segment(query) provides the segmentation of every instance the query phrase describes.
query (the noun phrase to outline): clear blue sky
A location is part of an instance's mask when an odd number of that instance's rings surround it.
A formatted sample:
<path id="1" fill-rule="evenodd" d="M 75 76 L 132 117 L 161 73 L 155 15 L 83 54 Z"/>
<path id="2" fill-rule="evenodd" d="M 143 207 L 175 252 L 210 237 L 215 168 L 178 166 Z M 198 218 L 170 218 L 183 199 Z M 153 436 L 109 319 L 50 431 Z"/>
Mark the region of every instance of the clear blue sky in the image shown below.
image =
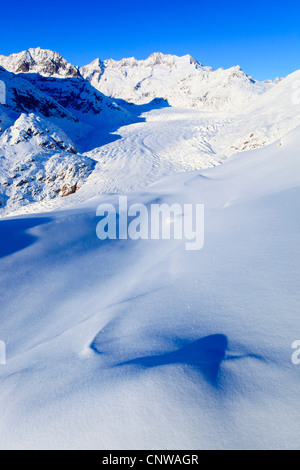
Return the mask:
<path id="1" fill-rule="evenodd" d="M 152 0 L 148 2 L 144 0 L 126 0 L 122 1 L 106 0 L 87 0 L 79 2 L 75 0 L 54 0 L 50 2 L 32 0 L 28 2 L 15 0 L 1 2 L 0 53 L 7 54 L 38 46 L 58 51 L 68 60 L 76 65 L 83 65 L 98 57 L 102 59 L 134 56 L 139 59 L 148 57 L 152 51 L 182 55 L 189 53 L 204 64 L 215 68 L 239 65 L 250 75 L 257 79 L 273 78 L 286 75 L 300 68 L 300 0 L 269 1 L 269 0 L 236 1 Z"/>

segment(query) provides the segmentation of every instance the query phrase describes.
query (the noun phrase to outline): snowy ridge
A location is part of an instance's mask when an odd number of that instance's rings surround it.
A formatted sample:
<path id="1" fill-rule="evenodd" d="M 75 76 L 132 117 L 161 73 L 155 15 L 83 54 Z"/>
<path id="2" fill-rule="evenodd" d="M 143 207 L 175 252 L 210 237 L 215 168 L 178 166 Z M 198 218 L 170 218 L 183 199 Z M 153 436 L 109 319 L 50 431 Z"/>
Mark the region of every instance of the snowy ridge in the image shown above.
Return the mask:
<path id="1" fill-rule="evenodd" d="M 106 95 L 138 104 L 144 104 L 158 97 L 167 100 L 171 106 L 188 107 L 199 107 L 214 110 L 241 110 L 258 96 L 273 86 L 273 82 L 257 82 L 243 72 L 240 67 L 233 67 L 227 70 L 219 69 L 215 71 L 210 67 L 204 67 L 189 55 L 180 57 L 155 53 L 145 60 L 136 60 L 135 58 L 123 59 L 121 61 L 107 60 L 102 63 L 99 59 L 80 69 L 81 74 L 92 83 L 94 87 Z"/>
<path id="2" fill-rule="evenodd" d="M 269 144 L 281 138 L 296 127 L 300 125 L 300 107 L 295 98 L 295 91 L 299 89 L 300 77 L 300 69 L 283 79 L 275 86 L 261 96 L 241 115 L 235 118 L 230 126 L 221 130 L 216 139 L 213 139 L 212 144 L 216 152 L 222 151 L 228 156 L 238 152 L 262 147 Z"/>

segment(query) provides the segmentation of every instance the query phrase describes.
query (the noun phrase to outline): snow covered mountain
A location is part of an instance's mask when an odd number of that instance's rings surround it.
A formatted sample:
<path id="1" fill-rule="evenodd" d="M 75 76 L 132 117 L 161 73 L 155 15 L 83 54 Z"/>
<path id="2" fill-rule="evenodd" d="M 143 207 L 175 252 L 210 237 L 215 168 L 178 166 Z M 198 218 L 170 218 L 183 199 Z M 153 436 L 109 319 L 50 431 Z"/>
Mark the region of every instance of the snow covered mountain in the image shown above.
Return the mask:
<path id="1" fill-rule="evenodd" d="M 0 66 L 0 81 L 5 93 L 5 101 L 0 106 L 0 152 L 1 160 L 0 175 L 0 213 L 9 212 L 28 204 L 43 199 L 45 202 L 53 198 L 75 193 L 89 176 L 95 165 L 93 160 L 81 155 L 69 156 L 77 152 L 76 147 L 82 152 L 92 149 L 114 139 L 110 134 L 123 125 L 138 121 L 138 117 L 98 91 L 87 81 L 69 68 L 59 54 L 37 49 L 14 55 L 5 62 L 7 68 L 19 73 L 9 72 Z M 19 64 L 32 57 L 28 70 Z M 46 169 L 51 167 L 52 175 L 50 184 Z M 59 170 L 52 170 L 55 161 Z M 31 73 L 21 73 L 25 70 Z"/>
<path id="2" fill-rule="evenodd" d="M 102 127 L 107 131 L 111 125 L 110 131 L 114 130 L 123 124 L 131 122 L 137 119 L 136 116 L 118 105 L 111 99 L 105 96 L 97 90 L 87 81 L 81 77 L 72 78 L 45 77 L 35 73 L 25 74 L 16 74 L 8 72 L 0 66 L 0 80 L 5 84 L 6 90 L 6 104 L 1 106 L 3 110 L 8 109 L 20 113 L 37 113 L 49 119 L 60 120 L 60 124 L 70 128 L 71 123 L 79 123 L 80 119 L 84 123 L 90 124 L 97 127 L 97 134 Z M 78 130 L 80 126 L 72 126 Z"/>
<path id="3" fill-rule="evenodd" d="M 34 112 L 42 115 L 47 118 L 61 119 L 65 121 L 70 121 L 75 122 L 79 120 L 76 117 L 68 111 L 50 96 L 43 93 L 22 76 L 7 72 L 4 68 L 0 67 L 0 81 L 5 84 L 6 94 L 5 104 L 0 105 L 2 112 L 9 111 L 17 113 L 29 113 Z"/>
<path id="4" fill-rule="evenodd" d="M 142 105 L 144 121 L 121 127 L 117 132 L 117 138 L 104 145 L 95 148 L 85 155 L 97 162 L 94 170 L 79 192 L 62 201 L 58 198 L 32 205 L 28 208 L 18 209 L 16 213 L 37 212 L 52 210 L 81 204 L 100 193 L 122 193 L 132 191 L 141 191 L 162 178 L 174 174 L 213 167 L 222 163 L 235 153 L 264 147 L 277 141 L 279 145 L 286 134 L 300 125 L 299 103 L 295 99 L 300 77 L 300 70 L 282 80 L 263 95 L 243 113 L 209 112 L 197 109 L 169 107 L 159 107 L 155 110 Z"/>
<path id="5" fill-rule="evenodd" d="M 59 53 L 39 48 L 34 49 L 32 48 L 19 53 L 15 53 L 8 56 L 0 55 L 0 65 L 9 71 L 16 73 L 37 73 L 46 76 L 55 76 L 63 78 L 70 77 L 78 77 L 80 74 L 78 69 L 64 59 Z"/>
<path id="6" fill-rule="evenodd" d="M 80 69 L 81 74 L 91 82 L 93 86 L 106 95 L 138 104 L 143 104 L 159 97 L 167 100 L 171 106 L 192 107 L 200 107 L 204 109 L 219 110 L 240 110 L 246 105 L 252 102 L 255 98 L 269 89 L 273 86 L 273 82 L 258 82 L 249 77 L 237 66 L 227 70 L 219 69 L 215 71 L 210 67 L 204 67 L 189 55 L 182 57 L 154 53 L 146 60 L 138 60 L 134 58 L 124 59 L 120 61 L 108 60 L 102 62 L 98 59 Z"/>
<path id="7" fill-rule="evenodd" d="M 55 77 L 44 77 L 38 74 L 18 75 L 25 79 L 41 92 L 52 99 L 83 123 L 97 127 L 97 134 L 101 133 L 101 128 L 107 128 L 111 125 L 110 131 L 115 130 L 123 124 L 128 124 L 137 120 L 137 117 L 124 108 L 116 103 L 110 98 L 105 96 L 91 85 L 88 81 L 81 77 L 62 79 Z"/>

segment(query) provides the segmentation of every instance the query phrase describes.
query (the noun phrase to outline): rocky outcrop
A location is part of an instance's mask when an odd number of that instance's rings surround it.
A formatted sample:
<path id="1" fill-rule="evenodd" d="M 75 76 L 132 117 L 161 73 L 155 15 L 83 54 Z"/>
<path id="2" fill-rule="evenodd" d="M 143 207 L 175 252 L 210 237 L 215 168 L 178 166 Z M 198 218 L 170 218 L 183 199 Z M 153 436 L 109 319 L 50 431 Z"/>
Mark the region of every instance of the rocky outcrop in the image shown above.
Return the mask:
<path id="1" fill-rule="evenodd" d="M 76 147 L 64 132 L 51 122 L 39 116 L 22 114 L 18 120 L 10 127 L 5 130 L 0 137 L 0 157 L 1 161 L 0 174 L 0 198 L 2 215 L 14 211 L 20 207 L 31 203 L 70 195 L 78 191 L 92 172 L 97 162 L 88 157 L 78 154 Z"/>
<path id="2" fill-rule="evenodd" d="M 49 121 L 39 116 L 32 114 L 28 115 L 22 114 L 18 120 L 9 128 L 4 132 L 0 140 L 0 145 L 4 146 L 5 144 L 9 144 L 11 146 L 15 146 L 24 143 L 29 143 L 33 146 L 38 146 L 45 149 L 52 150 L 63 150 L 69 153 L 76 154 L 77 152 L 76 146 L 73 143 L 62 130 Z"/>

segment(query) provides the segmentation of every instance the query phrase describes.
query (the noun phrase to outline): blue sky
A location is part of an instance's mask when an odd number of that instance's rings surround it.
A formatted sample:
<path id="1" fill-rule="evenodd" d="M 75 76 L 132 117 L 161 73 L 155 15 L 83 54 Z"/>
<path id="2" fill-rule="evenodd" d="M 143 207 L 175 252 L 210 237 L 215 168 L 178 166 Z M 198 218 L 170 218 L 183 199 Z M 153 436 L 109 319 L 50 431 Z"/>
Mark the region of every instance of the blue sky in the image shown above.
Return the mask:
<path id="1" fill-rule="evenodd" d="M 38 46 L 58 51 L 68 60 L 76 65 L 84 65 L 98 57 L 102 59 L 134 56 L 139 59 L 148 57 L 152 51 L 182 55 L 189 53 L 205 65 L 210 65 L 215 68 L 239 65 L 250 75 L 257 79 L 264 79 L 287 75 L 300 67 L 300 0 L 268 1 L 222 1 L 166 0 L 153 0 L 149 2 L 141 0 L 107 1 L 86 0 L 81 2 L 66 0 L 47 2 L 32 0 L 28 2 L 15 0 L 1 2 L 0 53 L 7 54 Z"/>

